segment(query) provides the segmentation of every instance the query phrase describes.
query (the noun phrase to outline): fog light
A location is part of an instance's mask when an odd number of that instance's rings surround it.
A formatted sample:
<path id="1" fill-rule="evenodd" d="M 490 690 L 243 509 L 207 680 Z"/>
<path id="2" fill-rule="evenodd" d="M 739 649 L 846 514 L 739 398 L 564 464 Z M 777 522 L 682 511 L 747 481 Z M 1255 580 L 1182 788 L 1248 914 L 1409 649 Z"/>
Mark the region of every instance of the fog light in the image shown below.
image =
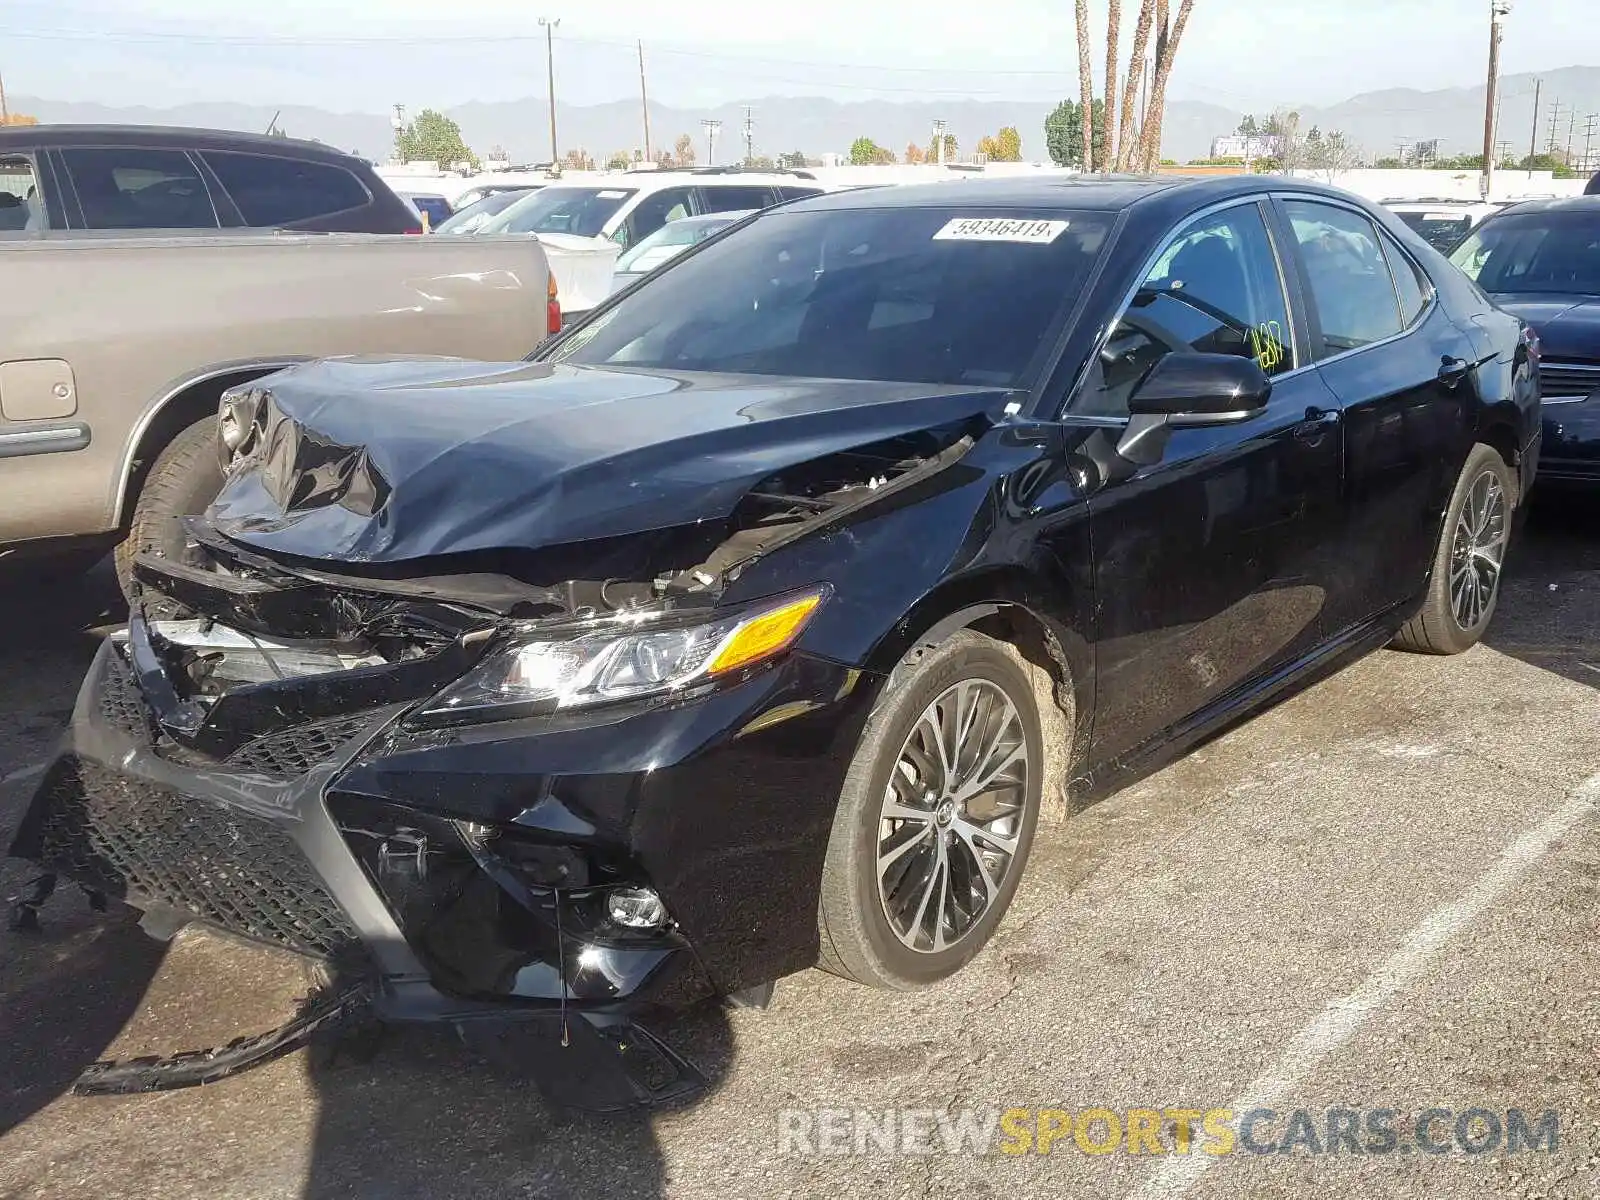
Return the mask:
<path id="1" fill-rule="evenodd" d="M 608 915 L 616 924 L 633 929 L 658 929 L 666 924 L 667 915 L 664 903 L 654 889 L 639 887 L 628 887 L 612 889 L 608 897 Z"/>

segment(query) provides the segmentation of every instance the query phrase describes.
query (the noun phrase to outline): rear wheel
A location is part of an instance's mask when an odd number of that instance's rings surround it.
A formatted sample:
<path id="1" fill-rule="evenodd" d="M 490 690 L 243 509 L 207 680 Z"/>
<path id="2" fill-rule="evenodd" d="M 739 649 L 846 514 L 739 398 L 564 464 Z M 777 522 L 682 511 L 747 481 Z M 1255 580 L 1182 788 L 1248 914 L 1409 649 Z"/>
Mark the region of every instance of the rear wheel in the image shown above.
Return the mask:
<path id="1" fill-rule="evenodd" d="M 871 986 L 906 990 L 932 983 L 961 969 L 990 939 L 1015 894 L 1033 840 L 1042 794 L 1043 744 L 1031 681 L 1001 643 L 971 631 L 962 631 L 937 646 L 919 648 L 895 669 L 864 730 L 843 789 L 827 853 L 820 905 L 822 965 L 834 973 Z"/>
<path id="2" fill-rule="evenodd" d="M 1401 629 L 1393 644 L 1399 648 L 1423 653 L 1456 654 L 1473 647 L 1484 634 L 1497 608 L 1501 575 L 1516 505 L 1516 481 L 1511 469 L 1495 449 L 1481 444 L 1474 447 L 1459 478 L 1445 518 L 1425 599 L 1418 613 Z"/>
<path id="3" fill-rule="evenodd" d="M 126 594 L 131 587 L 133 561 L 141 552 L 152 551 L 173 559 L 182 558 L 185 541 L 179 518 L 204 512 L 221 490 L 223 477 L 216 449 L 216 419 L 208 416 L 184 429 L 158 454 L 143 482 L 134 507 L 127 538 L 114 550 L 118 580 Z"/>

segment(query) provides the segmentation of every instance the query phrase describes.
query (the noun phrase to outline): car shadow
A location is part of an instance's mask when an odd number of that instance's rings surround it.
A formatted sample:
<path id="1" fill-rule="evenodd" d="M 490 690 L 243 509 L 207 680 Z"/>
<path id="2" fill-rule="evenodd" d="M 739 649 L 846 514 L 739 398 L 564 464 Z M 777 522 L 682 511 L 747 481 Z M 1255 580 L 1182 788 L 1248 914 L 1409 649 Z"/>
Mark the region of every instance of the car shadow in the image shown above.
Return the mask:
<path id="1" fill-rule="evenodd" d="M 1534 488 L 1524 523 L 1509 552 L 1497 613 L 1484 638 L 1484 645 L 1580 684 L 1600 691 L 1600 495 L 1572 489 Z"/>
<path id="2" fill-rule="evenodd" d="M 376 1040 L 363 1028 L 295 1052 L 313 1092 L 314 1124 L 301 1194 L 311 1200 L 450 1196 L 655 1197 L 666 1191 L 666 1168 L 653 1126 L 663 1111 L 697 1105 L 714 1091 L 732 1063 L 733 1035 L 724 1009 L 711 1004 L 649 1028 L 701 1070 L 708 1083 L 668 1107 L 602 1115 L 559 1109 L 531 1082 L 470 1051 L 446 1029 L 425 1026 L 388 1028 Z M 139 930 L 134 912 L 113 903 L 109 913 L 94 912 L 80 889 L 63 882 L 42 908 L 37 932 L 0 931 L 0 1137 L 63 1097 L 84 1068 L 103 1058 L 143 1005 L 170 949 Z M 125 611 L 109 566 L 47 584 L 27 570 L 0 568 L 0 854 L 8 845 L 71 710 L 84 672 L 107 631 L 121 624 Z M 0 857 L 0 899 L 21 895 L 39 872 L 31 864 Z M 194 1046 L 179 1043 L 137 1047 L 136 1053 L 164 1053 Z M 253 1087 L 248 1075 L 212 1086 Z M 113 1104 L 152 1105 L 154 1098 L 127 1097 Z"/>

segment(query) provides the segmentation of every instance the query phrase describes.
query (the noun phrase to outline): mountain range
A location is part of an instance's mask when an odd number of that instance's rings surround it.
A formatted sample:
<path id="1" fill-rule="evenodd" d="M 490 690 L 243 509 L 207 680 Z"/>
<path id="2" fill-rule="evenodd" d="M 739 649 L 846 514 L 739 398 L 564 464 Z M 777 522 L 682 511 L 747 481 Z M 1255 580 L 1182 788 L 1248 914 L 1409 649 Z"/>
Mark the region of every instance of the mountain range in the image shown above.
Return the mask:
<path id="1" fill-rule="evenodd" d="M 854 139 L 864 135 L 900 155 L 909 141 L 928 146 L 934 119 L 943 119 L 965 155 L 981 137 L 1009 124 L 1020 129 L 1025 159 L 1045 159 L 1043 126 L 1050 104 L 977 100 L 842 102 L 814 97 L 767 97 L 705 110 L 650 104 L 652 149 L 668 148 L 682 133 L 692 136 L 700 162 L 707 161 L 702 119 L 721 120 L 716 158 L 725 162 L 742 156 L 742 128 L 747 104 L 754 124 L 754 146 L 757 154 L 846 152 Z M 264 131 L 273 120 L 291 136 L 316 139 L 382 161 L 394 136 L 387 113 L 337 113 L 309 107 L 271 107 L 219 102 L 155 109 L 10 96 L 10 108 L 52 122 L 161 124 Z M 1303 129 L 1340 130 L 1371 157 L 1392 154 L 1398 145 L 1437 139 L 1444 154 L 1481 152 L 1485 88 L 1481 85 L 1433 91 L 1398 88 L 1362 94 L 1330 107 L 1300 106 Z M 1583 154 L 1589 114 L 1600 114 L 1600 67 L 1573 66 L 1540 75 L 1509 75 L 1501 81 L 1498 137 L 1516 157 L 1525 154 L 1532 138 L 1541 152 L 1551 143 Z M 502 103 L 469 103 L 446 110 L 459 123 L 469 144 L 481 153 L 498 144 L 517 161 L 543 160 L 549 154 L 549 109 L 543 96 Z M 558 143 L 562 151 L 580 146 L 602 161 L 612 151 L 644 147 L 641 107 L 632 100 L 582 106 L 557 104 Z M 1243 113 L 1207 102 L 1169 100 L 1164 136 L 1164 155 L 1183 161 L 1208 155 L 1212 138 L 1234 131 Z M 1600 161 L 1600 117 L 1594 119 L 1593 150 Z M 1540 105 L 1538 128 L 1533 128 L 1536 91 Z"/>

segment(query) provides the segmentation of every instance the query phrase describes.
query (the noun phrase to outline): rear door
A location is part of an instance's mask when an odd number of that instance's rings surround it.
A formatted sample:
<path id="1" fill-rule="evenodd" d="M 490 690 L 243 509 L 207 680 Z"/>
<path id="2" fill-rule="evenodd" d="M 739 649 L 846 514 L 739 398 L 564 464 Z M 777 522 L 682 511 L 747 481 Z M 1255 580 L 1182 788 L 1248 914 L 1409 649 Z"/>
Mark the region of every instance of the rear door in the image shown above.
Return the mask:
<path id="1" fill-rule="evenodd" d="M 1473 407 L 1469 369 L 1476 354 L 1471 342 L 1438 303 L 1426 273 L 1360 209 L 1333 201 L 1284 195 L 1279 200 L 1306 296 L 1312 357 L 1344 411 L 1345 478 L 1340 553 L 1342 577 L 1328 604 L 1329 633 L 1335 634 L 1421 593 L 1431 564 L 1444 511 L 1472 440 Z"/>
<path id="2" fill-rule="evenodd" d="M 184 150 L 141 146 L 68 148 L 55 152 L 70 193 L 74 227 L 96 230 L 117 230 L 219 228 L 220 222 L 210 191 L 196 162 Z"/>
<path id="3" fill-rule="evenodd" d="M 1097 615 L 1095 744 L 1097 757 L 1119 758 L 1317 648 L 1325 632 L 1322 613 L 1340 568 L 1333 555 L 1339 527 L 1340 449 L 1338 402 L 1307 359 L 1265 201 L 1250 200 L 1200 216 L 1174 231 L 1117 320 L 1070 410 L 1074 415 L 1119 419 L 1127 416 L 1129 397 L 1161 356 L 1191 350 L 1255 358 L 1274 382 L 1266 411 L 1236 422 L 1174 429 L 1162 461 L 1090 493 Z"/>

